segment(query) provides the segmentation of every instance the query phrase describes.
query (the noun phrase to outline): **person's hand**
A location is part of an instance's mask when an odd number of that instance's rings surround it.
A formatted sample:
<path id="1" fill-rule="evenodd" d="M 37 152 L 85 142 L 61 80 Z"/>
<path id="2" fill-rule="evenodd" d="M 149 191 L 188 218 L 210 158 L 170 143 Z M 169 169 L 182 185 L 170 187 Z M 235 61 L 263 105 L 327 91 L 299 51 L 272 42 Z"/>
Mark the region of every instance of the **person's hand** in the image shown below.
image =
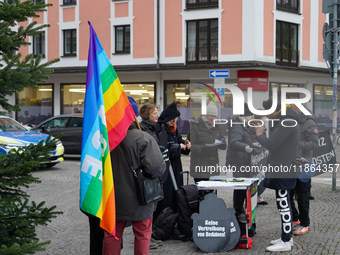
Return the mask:
<path id="1" fill-rule="evenodd" d="M 180 143 L 181 150 L 186 150 L 187 147 L 182 143 Z"/>
<path id="2" fill-rule="evenodd" d="M 255 142 L 254 144 L 253 142 L 253 147 L 256 147 L 261 148 L 262 147 L 260 143 L 259 142 Z"/>
<path id="3" fill-rule="evenodd" d="M 218 148 L 223 150 L 226 149 L 226 140 L 227 139 L 223 138 L 219 140 L 222 142 L 219 146 L 218 144 Z"/>
<path id="4" fill-rule="evenodd" d="M 251 153 L 253 151 L 253 147 L 252 149 L 249 145 L 245 147 L 246 154 L 247 153 Z"/>
<path id="5" fill-rule="evenodd" d="M 256 131 L 256 136 L 259 136 L 263 134 L 264 132 L 264 126 L 262 125 L 263 126 L 259 126 L 255 127 Z"/>
<path id="6" fill-rule="evenodd" d="M 185 143 L 186 148 L 189 150 L 190 150 L 191 146 L 191 144 L 189 140 L 186 140 Z"/>

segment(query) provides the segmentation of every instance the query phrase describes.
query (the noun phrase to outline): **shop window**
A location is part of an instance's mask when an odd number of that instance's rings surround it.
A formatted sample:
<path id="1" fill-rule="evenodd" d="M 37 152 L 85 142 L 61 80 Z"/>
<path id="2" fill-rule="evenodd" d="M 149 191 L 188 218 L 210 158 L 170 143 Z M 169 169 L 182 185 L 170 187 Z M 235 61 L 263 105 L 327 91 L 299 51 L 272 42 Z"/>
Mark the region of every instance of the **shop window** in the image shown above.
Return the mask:
<path id="1" fill-rule="evenodd" d="M 155 90 L 156 84 L 154 83 L 123 83 L 122 85 L 125 92 L 127 96 L 129 96 L 133 97 L 136 101 L 139 107 L 143 104 L 146 103 L 151 103 L 155 104 Z"/>
<path id="2" fill-rule="evenodd" d="M 189 65 L 216 63 L 218 62 L 218 19 L 214 19 L 210 20 L 205 20 L 187 21 L 187 37 L 186 60 L 186 64 Z"/>
<path id="3" fill-rule="evenodd" d="M 218 7 L 218 0 L 186 0 L 186 8 L 189 9 L 205 8 Z"/>
<path id="4" fill-rule="evenodd" d="M 38 85 L 38 88 L 26 88 L 22 91 L 16 93 L 16 102 L 19 106 L 21 110 L 17 114 L 17 120 L 25 124 L 31 124 L 35 125 L 51 117 L 52 117 L 53 107 L 53 85 Z"/>
<path id="5" fill-rule="evenodd" d="M 277 10 L 288 11 L 288 12 L 299 13 L 300 0 L 276 0 L 276 6 Z"/>
<path id="6" fill-rule="evenodd" d="M 71 29 L 73 30 L 64 30 L 63 32 L 64 40 L 63 44 L 64 48 L 64 56 L 76 56 L 77 52 L 77 40 L 76 29 Z"/>
<path id="7" fill-rule="evenodd" d="M 127 25 L 123 26 L 116 26 L 115 29 L 115 53 L 130 53 L 130 25 Z"/>
<path id="8" fill-rule="evenodd" d="M 293 88 L 297 88 L 301 86 L 297 84 L 275 83 L 270 83 L 269 88 L 269 96 L 272 97 L 273 97 L 272 90 L 273 88 L 277 88 L 277 97 L 280 102 L 281 100 L 281 92 L 282 88 L 287 87 Z M 300 98 L 300 93 L 287 93 L 286 97 L 290 99 L 296 99 Z"/>
<path id="9" fill-rule="evenodd" d="M 33 36 L 33 55 L 36 56 L 40 54 L 44 57 L 45 57 L 45 32 L 41 32 L 43 33 Z"/>
<path id="10" fill-rule="evenodd" d="M 298 39 L 298 26 L 299 25 L 280 21 L 276 21 L 276 64 L 281 66 L 298 67 L 299 65 L 299 60 Z"/>
<path id="11" fill-rule="evenodd" d="M 81 115 L 84 111 L 84 104 L 86 88 L 86 84 L 63 84 L 61 90 L 61 113 L 66 114 L 80 113 Z M 155 83 L 123 83 L 122 86 L 127 96 L 133 97 L 136 101 L 139 107 L 145 103 L 155 103 L 155 87 L 156 87 Z"/>
<path id="12" fill-rule="evenodd" d="M 333 113 L 332 109 L 333 101 L 333 86 L 314 86 L 314 110 L 315 120 L 319 130 L 327 130 L 332 131 Z M 338 110 L 337 113 L 337 132 L 340 132 L 340 113 Z M 338 88 L 337 94 L 337 98 L 340 98 L 340 91 Z M 337 109 L 340 109 L 340 103 L 338 100 L 337 105 Z"/>
<path id="13" fill-rule="evenodd" d="M 70 84 L 66 85 L 62 85 L 61 90 L 61 113 L 64 114 L 83 113 L 84 109 L 84 104 L 86 88 L 86 84 Z"/>

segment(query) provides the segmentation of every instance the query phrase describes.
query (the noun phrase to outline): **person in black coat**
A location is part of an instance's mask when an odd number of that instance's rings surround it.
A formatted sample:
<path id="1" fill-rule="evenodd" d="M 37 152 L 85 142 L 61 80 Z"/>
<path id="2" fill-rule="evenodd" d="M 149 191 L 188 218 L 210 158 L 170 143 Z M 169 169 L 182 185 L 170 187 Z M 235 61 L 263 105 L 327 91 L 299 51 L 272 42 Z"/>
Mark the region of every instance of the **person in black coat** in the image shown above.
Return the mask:
<path id="1" fill-rule="evenodd" d="M 250 129 L 248 123 L 249 120 L 253 119 L 253 113 L 251 113 L 248 107 L 247 103 L 244 104 L 245 110 L 245 114 L 239 117 L 235 115 L 230 122 L 229 120 L 228 135 L 228 147 L 226 159 L 226 166 L 229 170 L 233 168 L 237 170 L 233 174 L 234 177 L 239 178 L 250 178 L 252 173 L 250 172 L 246 173 L 241 171 L 241 166 L 251 166 L 251 153 L 253 150 L 252 139 Z M 246 190 L 234 190 L 233 195 L 233 206 L 236 212 L 236 216 L 241 222 L 246 220 L 245 216 L 244 203 L 246 200 Z"/>
<path id="2" fill-rule="evenodd" d="M 273 128 L 269 138 L 265 137 L 263 125 L 256 128 L 257 141 L 264 147 L 269 150 L 268 164 L 267 168 L 266 177 L 263 181 L 263 186 L 272 189 L 276 190 L 276 195 L 277 207 L 281 216 L 281 225 L 282 231 L 281 238 L 276 240 L 271 241 L 272 246 L 267 247 L 267 251 L 277 252 L 284 251 L 290 251 L 293 244 L 292 233 L 292 217 L 290 199 L 290 190 L 294 188 L 296 184 L 296 179 L 297 171 L 294 171 L 294 161 L 297 157 L 298 153 L 298 148 L 300 135 L 300 131 L 298 123 L 299 119 L 299 114 L 291 108 L 287 108 L 286 115 L 281 115 L 281 106 L 278 102 L 276 109 L 272 114 L 268 115 L 268 119 L 275 119 Z M 272 104 L 272 100 L 270 99 L 263 102 L 263 107 L 267 110 L 271 108 Z"/>
<path id="3" fill-rule="evenodd" d="M 183 178 L 181 174 L 182 171 L 181 154 L 189 155 L 191 143 L 188 140 L 184 141 L 178 131 L 176 123 L 177 119 L 180 115 L 180 114 L 175 103 L 172 103 L 168 106 L 167 106 L 161 114 L 156 125 L 156 134 L 159 139 L 159 134 L 162 130 L 163 125 L 167 134 L 167 138 L 169 151 L 169 157 L 176 181 L 178 187 L 183 186 Z M 161 211 L 167 207 L 169 207 L 175 211 L 177 211 L 176 195 L 172 181 L 170 175 L 163 184 L 164 192 L 164 199 L 158 202 L 156 210 L 154 214 L 154 221 Z"/>

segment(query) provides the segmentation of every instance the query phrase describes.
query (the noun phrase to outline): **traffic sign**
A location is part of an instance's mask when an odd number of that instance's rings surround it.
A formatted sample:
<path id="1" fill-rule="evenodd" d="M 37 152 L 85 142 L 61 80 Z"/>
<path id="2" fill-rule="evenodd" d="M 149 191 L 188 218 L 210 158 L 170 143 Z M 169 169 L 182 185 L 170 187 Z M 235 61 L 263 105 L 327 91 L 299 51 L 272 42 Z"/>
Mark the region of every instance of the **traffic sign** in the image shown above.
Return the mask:
<path id="1" fill-rule="evenodd" d="M 229 78 L 229 70 L 210 70 L 209 73 L 209 77 L 212 78 L 222 77 Z"/>

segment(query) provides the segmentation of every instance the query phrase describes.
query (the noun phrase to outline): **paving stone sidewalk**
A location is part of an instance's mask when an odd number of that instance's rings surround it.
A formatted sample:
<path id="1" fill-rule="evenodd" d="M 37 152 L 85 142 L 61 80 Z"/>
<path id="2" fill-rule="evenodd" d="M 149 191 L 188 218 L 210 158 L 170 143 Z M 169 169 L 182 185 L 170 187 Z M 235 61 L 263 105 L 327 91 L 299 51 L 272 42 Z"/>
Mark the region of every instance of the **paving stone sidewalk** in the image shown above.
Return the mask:
<path id="1" fill-rule="evenodd" d="M 46 173 L 34 173 L 42 179 L 42 184 L 35 184 L 29 189 L 33 199 L 42 198 L 50 205 L 57 205 L 58 209 L 65 213 L 56 218 L 49 224 L 43 227 L 39 226 L 37 230 L 38 236 L 42 241 L 52 240 L 46 251 L 36 254 L 56 254 L 60 255 L 67 254 L 89 254 L 89 230 L 87 217 L 80 212 L 78 207 L 79 199 L 79 161 L 67 162 L 69 169 L 63 169 L 64 165 L 57 166 Z M 331 190 L 331 174 L 327 173 L 312 179 L 312 193 L 315 198 L 310 204 L 310 211 L 311 223 L 308 234 L 302 236 L 294 237 L 294 245 L 292 251 L 283 254 L 340 254 L 340 205 L 340 180 L 335 192 Z M 263 194 L 264 199 L 268 202 L 268 205 L 259 205 L 256 218 L 257 228 L 257 233 L 253 239 L 253 248 L 248 250 L 232 250 L 223 254 L 272 254 L 264 251 L 271 240 L 279 238 L 281 233 L 280 224 L 280 219 L 275 200 L 275 191 L 267 189 Z M 186 242 L 169 240 L 155 250 L 150 250 L 150 254 L 203 254 L 199 251 L 194 243 L 190 241 Z M 131 226 L 125 230 L 123 238 L 124 246 L 122 253 L 128 255 L 133 254 L 133 235 Z M 218 192 L 218 197 L 223 198 L 228 207 L 232 207 L 232 190 Z M 189 157 L 182 156 L 183 168 L 188 171 Z M 336 180 L 340 179 L 339 173 Z M 192 178 L 189 183 L 193 183 Z"/>

